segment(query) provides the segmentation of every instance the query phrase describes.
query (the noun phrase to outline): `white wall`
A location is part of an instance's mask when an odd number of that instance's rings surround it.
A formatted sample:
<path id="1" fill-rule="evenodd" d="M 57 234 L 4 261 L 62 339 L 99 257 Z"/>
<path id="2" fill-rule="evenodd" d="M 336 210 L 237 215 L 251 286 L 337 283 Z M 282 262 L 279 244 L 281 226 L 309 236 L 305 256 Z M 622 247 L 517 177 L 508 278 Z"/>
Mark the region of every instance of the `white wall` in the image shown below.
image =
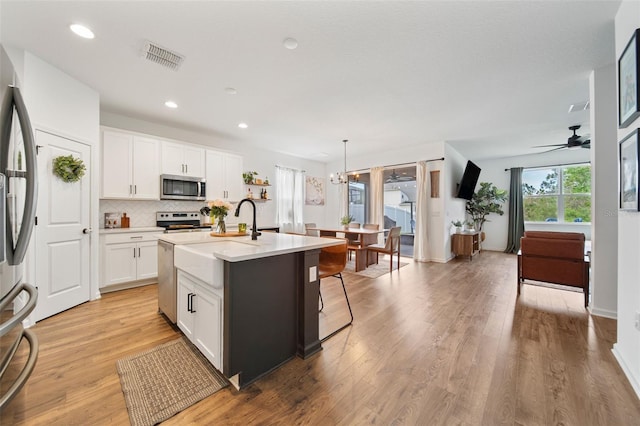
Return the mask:
<path id="1" fill-rule="evenodd" d="M 640 248 L 638 243 L 640 239 L 640 214 L 636 212 L 626 212 L 620 211 L 618 215 L 618 273 L 617 342 L 614 346 L 613 351 L 621 366 L 636 392 L 640 398 L 640 330 L 634 328 L 635 315 L 640 311 Z M 615 46 L 616 58 L 619 58 L 622 52 L 636 28 L 640 27 L 640 2 L 627 0 L 622 2 L 615 19 Z M 626 128 L 617 130 L 617 141 L 621 140 L 632 131 L 640 127 L 640 119 L 637 119 Z"/>
<path id="2" fill-rule="evenodd" d="M 305 170 L 307 176 L 318 177 L 326 177 L 325 163 L 295 157 L 266 150 L 252 149 L 248 150 L 244 147 L 240 147 L 219 137 L 185 130 L 108 112 L 101 112 L 101 125 L 110 127 L 142 133 L 176 141 L 201 145 L 208 148 L 232 152 L 243 156 L 243 167 L 245 171 L 257 171 L 260 178 L 268 177 L 271 183 L 275 183 L 275 165 Z M 155 202 L 129 202 L 101 200 L 101 212 L 110 211 L 120 211 L 124 208 L 137 212 L 131 218 L 131 226 L 152 226 L 156 223 L 149 223 L 154 211 L 163 210 L 171 211 L 176 210 L 175 203 L 163 200 Z M 276 222 L 276 202 L 257 203 L 257 218 L 258 226 L 274 226 Z M 323 223 L 325 215 L 325 206 L 305 206 L 303 213 L 305 222 Z M 232 215 L 228 215 L 228 223 L 232 225 L 240 221 L 250 222 L 251 216 L 251 210 L 243 206 L 240 217 L 236 218 Z M 205 203 L 185 202 L 182 208 L 197 209 Z M 268 187 L 269 197 L 275 199 L 277 195 L 275 186 Z"/>
<path id="3" fill-rule="evenodd" d="M 593 71 L 590 76 L 591 126 L 592 196 L 592 248 L 590 277 L 591 281 L 591 298 L 590 309 L 593 314 L 612 318 L 616 318 L 617 308 L 617 230 L 618 222 L 616 213 L 618 201 L 617 179 L 616 103 L 616 67 L 613 61 L 610 65 Z M 612 45 L 612 62 L 614 49 Z"/>
<path id="4" fill-rule="evenodd" d="M 481 168 L 479 182 L 492 182 L 497 188 L 509 191 L 510 185 L 510 172 L 504 170 L 514 167 L 535 167 L 580 162 L 590 162 L 590 150 L 580 149 L 578 150 L 561 150 L 542 154 L 512 157 L 474 162 Z M 489 222 L 485 223 L 483 230 L 486 234 L 486 238 L 482 245 L 482 249 L 489 250 L 502 251 L 506 248 L 508 237 L 508 200 L 503 207 L 505 214 L 501 216 L 496 214 L 488 215 Z M 583 232 L 587 239 L 591 239 L 591 225 L 582 223 L 525 223 L 525 230 L 544 230 L 562 232 Z"/>
<path id="5" fill-rule="evenodd" d="M 443 193 L 445 208 L 445 213 L 441 223 L 441 230 L 444 247 L 444 258 L 449 261 L 453 256 L 451 245 L 451 234 L 455 232 L 455 228 L 450 223 L 455 220 L 465 220 L 466 216 L 466 200 L 462 199 L 456 197 L 464 172 L 468 159 L 462 155 L 450 145 L 445 144 L 445 169 L 444 173 L 445 187 Z"/>

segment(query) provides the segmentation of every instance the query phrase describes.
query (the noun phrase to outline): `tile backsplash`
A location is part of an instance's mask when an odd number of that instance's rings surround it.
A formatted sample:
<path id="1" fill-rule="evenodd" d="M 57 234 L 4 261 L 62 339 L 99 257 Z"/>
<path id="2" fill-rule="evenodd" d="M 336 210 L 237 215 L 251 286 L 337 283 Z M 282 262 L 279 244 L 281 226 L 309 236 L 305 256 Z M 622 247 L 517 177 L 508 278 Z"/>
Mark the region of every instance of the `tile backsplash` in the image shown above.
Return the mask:
<path id="1" fill-rule="evenodd" d="M 130 218 L 130 227 L 151 227 L 156 226 L 156 212 L 161 211 L 173 212 L 182 211 L 197 211 L 206 204 L 205 202 L 193 201 L 153 200 L 116 200 L 100 199 L 100 228 L 105 228 L 104 224 L 105 213 L 110 212 L 115 212 L 121 215 L 124 211 Z M 228 213 L 227 220 L 228 224 L 233 225 L 239 222 L 250 222 L 252 217 L 251 210 L 243 205 L 239 219 L 233 216 L 233 211 Z M 258 204 L 258 215 L 264 207 Z"/>

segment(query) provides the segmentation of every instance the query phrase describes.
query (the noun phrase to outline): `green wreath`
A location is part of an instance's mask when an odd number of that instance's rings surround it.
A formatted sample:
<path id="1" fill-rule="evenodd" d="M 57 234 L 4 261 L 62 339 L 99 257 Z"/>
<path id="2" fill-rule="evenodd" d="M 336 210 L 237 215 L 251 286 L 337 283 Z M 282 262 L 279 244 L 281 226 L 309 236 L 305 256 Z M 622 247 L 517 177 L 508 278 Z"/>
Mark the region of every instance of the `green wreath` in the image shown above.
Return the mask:
<path id="1" fill-rule="evenodd" d="M 67 156 L 58 156 L 53 161 L 53 171 L 56 176 L 66 182 L 77 182 L 84 176 L 86 168 L 82 160 L 74 158 L 71 154 Z"/>

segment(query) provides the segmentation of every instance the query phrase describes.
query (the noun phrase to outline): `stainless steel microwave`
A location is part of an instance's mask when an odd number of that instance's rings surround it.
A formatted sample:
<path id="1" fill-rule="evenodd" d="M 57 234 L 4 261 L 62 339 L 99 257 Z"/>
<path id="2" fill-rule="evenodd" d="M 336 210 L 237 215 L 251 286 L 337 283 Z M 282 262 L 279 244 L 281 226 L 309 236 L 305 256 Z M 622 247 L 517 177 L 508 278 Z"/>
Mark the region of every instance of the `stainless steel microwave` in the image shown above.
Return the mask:
<path id="1" fill-rule="evenodd" d="M 160 176 L 161 199 L 166 200 L 181 200 L 202 201 L 206 199 L 206 180 L 203 178 L 175 175 L 169 175 L 165 174 Z"/>

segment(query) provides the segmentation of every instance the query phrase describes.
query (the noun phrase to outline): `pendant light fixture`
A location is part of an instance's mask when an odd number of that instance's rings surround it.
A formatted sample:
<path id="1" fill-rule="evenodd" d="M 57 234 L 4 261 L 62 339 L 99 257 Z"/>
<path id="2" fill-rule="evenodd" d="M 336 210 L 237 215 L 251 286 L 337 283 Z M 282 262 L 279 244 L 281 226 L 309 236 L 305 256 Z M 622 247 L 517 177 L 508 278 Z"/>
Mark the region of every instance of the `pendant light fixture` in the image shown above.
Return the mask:
<path id="1" fill-rule="evenodd" d="M 344 146 L 344 171 L 342 172 L 337 172 L 335 178 L 333 174 L 330 175 L 330 179 L 331 183 L 336 184 L 347 184 L 348 182 L 347 169 L 346 158 L 347 160 L 346 152 L 346 148 L 348 140 L 344 139 L 346 140 L 343 140 Z"/>

